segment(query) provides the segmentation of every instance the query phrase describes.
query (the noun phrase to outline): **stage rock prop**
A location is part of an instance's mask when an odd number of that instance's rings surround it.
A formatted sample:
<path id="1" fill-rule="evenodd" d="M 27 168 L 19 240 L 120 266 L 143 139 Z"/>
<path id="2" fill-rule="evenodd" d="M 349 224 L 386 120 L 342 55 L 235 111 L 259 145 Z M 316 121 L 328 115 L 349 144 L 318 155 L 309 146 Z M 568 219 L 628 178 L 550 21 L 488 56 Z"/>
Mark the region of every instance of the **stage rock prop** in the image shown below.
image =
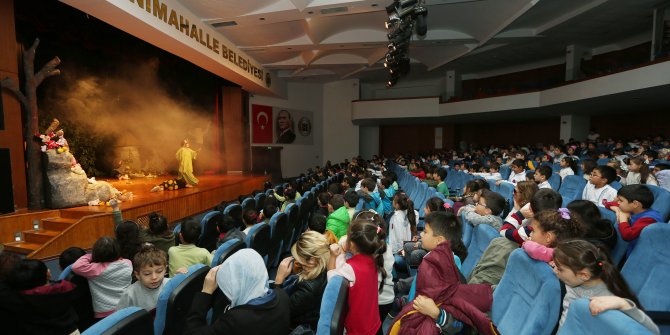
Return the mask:
<path id="1" fill-rule="evenodd" d="M 40 149 L 41 143 L 33 140 L 32 136 L 38 132 L 38 110 L 36 90 L 39 85 L 48 77 L 60 74 L 60 70 L 55 68 L 61 63 L 59 58 L 55 57 L 41 68 L 39 72 L 35 73 L 34 68 L 34 61 L 37 48 L 39 44 L 39 39 L 35 39 L 31 47 L 23 52 L 23 62 L 25 79 L 25 83 L 23 93 L 19 88 L 17 83 L 10 77 L 6 77 L 0 81 L 0 87 L 4 88 L 12 92 L 20 102 L 25 112 L 24 128 L 25 128 L 26 155 L 28 166 L 27 174 L 28 184 L 28 206 L 32 209 L 39 209 L 44 207 L 42 196 L 43 182 L 40 157 L 41 154 Z"/>
<path id="2" fill-rule="evenodd" d="M 62 208 L 86 205 L 92 202 L 98 203 L 108 201 L 113 198 L 117 198 L 121 193 L 110 184 L 103 181 L 97 181 L 93 178 L 89 179 L 79 165 L 75 163 L 76 161 L 70 152 L 61 148 L 55 149 L 47 149 L 45 153 L 47 182 L 47 203 L 50 208 Z"/>

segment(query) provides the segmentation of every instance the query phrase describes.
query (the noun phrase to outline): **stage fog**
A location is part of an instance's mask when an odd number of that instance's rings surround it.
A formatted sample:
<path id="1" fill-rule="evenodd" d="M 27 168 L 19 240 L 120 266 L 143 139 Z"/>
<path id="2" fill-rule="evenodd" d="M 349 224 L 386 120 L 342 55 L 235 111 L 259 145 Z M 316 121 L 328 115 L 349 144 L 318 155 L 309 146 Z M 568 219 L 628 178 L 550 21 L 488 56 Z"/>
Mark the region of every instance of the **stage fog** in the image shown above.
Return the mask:
<path id="1" fill-rule="evenodd" d="M 75 132 L 70 140 L 75 156 L 86 155 L 78 148 L 85 148 L 88 143 L 78 143 L 90 138 L 100 137 L 103 153 L 94 163 L 101 174 L 129 174 L 133 175 L 152 174 L 162 174 L 176 170 L 175 153 L 184 139 L 190 139 L 192 149 L 197 150 L 201 149 L 197 165 L 201 171 L 211 168 L 210 153 L 212 147 L 211 132 L 212 123 L 206 111 L 200 110 L 188 103 L 187 97 L 169 93 L 159 80 L 157 71 L 160 64 L 158 58 L 140 63 L 129 65 L 117 70 L 115 76 L 100 76 L 77 69 L 71 69 L 58 78 L 60 85 L 53 85 L 46 98 L 46 104 L 50 109 L 50 114 L 60 119 L 67 138 L 69 129 Z M 91 172 L 89 166 L 83 167 Z M 89 133 L 83 137 L 82 132 Z M 88 163 L 82 160 L 82 165 Z"/>

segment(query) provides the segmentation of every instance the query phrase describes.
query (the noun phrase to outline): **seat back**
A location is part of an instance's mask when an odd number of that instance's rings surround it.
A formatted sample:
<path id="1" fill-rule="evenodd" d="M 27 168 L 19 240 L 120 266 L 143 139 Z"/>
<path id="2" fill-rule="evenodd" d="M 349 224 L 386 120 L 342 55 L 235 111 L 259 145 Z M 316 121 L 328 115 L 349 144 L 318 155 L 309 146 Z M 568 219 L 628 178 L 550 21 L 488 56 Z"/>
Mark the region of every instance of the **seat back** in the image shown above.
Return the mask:
<path id="1" fill-rule="evenodd" d="M 651 208 L 656 210 L 660 213 L 666 223 L 670 214 L 670 192 L 663 188 L 657 186 L 651 185 L 645 185 L 650 189 L 654 196 L 654 202 L 651 207 Z"/>
<path id="2" fill-rule="evenodd" d="M 511 173 L 511 168 L 507 165 L 501 165 L 499 171 L 501 174 L 502 179 L 507 180 L 509 177 Z"/>
<path id="3" fill-rule="evenodd" d="M 611 250 L 610 254 L 613 264 L 618 264 L 626 253 L 628 242 L 623 239 L 619 230 L 617 226 L 616 214 L 612 211 L 606 208 L 598 206 L 602 219 L 606 219 L 612 224 L 617 235 L 617 241 L 615 246 L 613 250 Z"/>
<path id="4" fill-rule="evenodd" d="M 84 335 L 137 335 L 154 334 L 152 315 L 143 308 L 135 307 L 128 307 L 117 311 L 94 324 L 81 334 Z"/>
<path id="5" fill-rule="evenodd" d="M 466 216 L 462 214 L 461 216 L 461 220 L 463 228 L 463 233 L 462 240 L 466 248 L 470 245 L 472 238 L 474 227 L 465 217 Z"/>
<path id="6" fill-rule="evenodd" d="M 498 230 L 488 225 L 483 224 L 474 227 L 471 240 L 468 246 L 468 254 L 462 265 L 462 272 L 465 277 L 468 278 L 472 271 L 491 241 L 495 238 L 500 236 Z"/>
<path id="7" fill-rule="evenodd" d="M 583 190 L 586 185 L 587 181 L 582 177 L 573 175 L 569 175 L 564 178 L 562 182 L 558 191 L 561 195 L 563 199 L 563 207 L 567 207 L 567 204 L 575 200 L 581 200 Z"/>
<path id="8" fill-rule="evenodd" d="M 242 209 L 241 205 L 237 204 L 231 204 L 227 206 L 226 206 L 223 212 L 223 216 L 228 215 L 232 217 L 235 221 L 236 227 L 240 228 L 242 230 L 246 228 L 242 220 Z"/>
<path id="9" fill-rule="evenodd" d="M 204 215 L 201 221 L 201 233 L 199 238 L 196 244 L 199 247 L 204 248 L 211 252 L 216 249 L 216 245 L 219 235 L 217 227 L 217 223 L 222 217 L 222 213 L 218 211 L 211 211 Z"/>
<path id="10" fill-rule="evenodd" d="M 260 214 L 260 211 L 264 208 L 267 197 L 266 194 L 262 193 L 257 193 L 254 198 L 256 202 L 256 209 Z"/>
<path id="11" fill-rule="evenodd" d="M 72 265 L 68 265 L 65 269 L 63 269 L 58 277 L 58 281 L 64 280 L 69 278 L 68 277 L 72 274 Z"/>
<path id="12" fill-rule="evenodd" d="M 588 297 L 571 301 L 569 310 L 558 335 L 576 335 L 603 334 L 614 335 L 643 334 L 653 334 L 649 330 L 636 321 L 619 310 L 609 310 L 594 316 L 590 313 Z"/>
<path id="13" fill-rule="evenodd" d="M 498 193 L 504 197 L 508 204 L 513 204 L 513 196 L 515 185 L 511 183 L 508 183 L 504 182 L 500 184 L 498 189 Z"/>
<path id="14" fill-rule="evenodd" d="M 199 264 L 189 267 L 187 274 L 177 274 L 165 285 L 158 297 L 154 322 L 154 334 L 159 335 L 178 335 L 182 334 L 188 312 L 189 312 L 193 298 L 197 292 L 201 290 L 206 275 L 209 271 L 211 267 Z"/>
<path id="15" fill-rule="evenodd" d="M 289 204 L 285 210 L 285 212 L 288 218 L 288 229 L 284 237 L 282 246 L 283 252 L 285 252 L 290 249 L 293 239 L 300 225 L 299 222 L 300 207 L 295 203 L 291 203 L 293 204 Z"/>
<path id="16" fill-rule="evenodd" d="M 264 222 L 260 222 L 253 226 L 248 233 L 245 242 L 248 248 L 251 248 L 257 251 L 263 258 L 267 267 L 268 264 L 268 258 L 270 249 L 271 233 L 270 226 Z"/>
<path id="17" fill-rule="evenodd" d="M 630 288 L 637 296 L 643 308 L 649 311 L 655 311 L 666 312 L 670 311 L 670 299 L 668 299 L 667 288 L 670 287 L 670 249 L 668 249 L 667 244 L 670 239 L 670 225 L 663 223 L 657 223 L 644 228 L 641 233 L 636 246 L 629 256 L 621 272 Z"/>
<path id="18" fill-rule="evenodd" d="M 272 267 L 276 267 L 278 265 L 283 248 L 283 244 L 284 238 L 287 234 L 288 228 L 288 216 L 283 212 L 276 212 L 272 217 L 269 224 L 270 226 L 271 237 L 270 244 L 270 252 L 268 260 L 268 264 Z"/>
<path id="19" fill-rule="evenodd" d="M 621 183 L 617 181 L 614 181 L 610 183 L 610 186 L 616 190 L 618 191 L 619 190 L 622 188 L 622 184 Z"/>
<path id="20" fill-rule="evenodd" d="M 548 181 L 550 185 L 553 190 L 559 190 L 562 180 L 561 182 L 561 177 L 557 174 L 553 173 L 549 179 L 548 180 Z"/>
<path id="21" fill-rule="evenodd" d="M 244 209 L 256 209 L 256 202 L 255 198 L 249 197 L 247 198 L 246 198 L 242 201 L 241 206 Z"/>
<path id="22" fill-rule="evenodd" d="M 489 184 L 489 188 L 491 191 L 498 192 L 498 185 L 496 185 L 496 180 L 492 179 L 486 179 L 487 183 Z"/>
<path id="23" fill-rule="evenodd" d="M 340 276 L 335 276 L 329 279 L 323 294 L 320 310 L 320 315 L 317 327 L 316 335 L 342 335 L 344 331 L 344 322 L 347 312 L 347 303 L 348 297 L 349 281 Z"/>
<path id="24" fill-rule="evenodd" d="M 560 316 L 561 292 L 559 281 L 548 264 L 540 261 L 533 260 L 521 249 L 517 249 L 510 255 L 504 275 L 493 293 L 493 304 L 491 313 L 492 319 L 501 334 L 538 335 L 547 335 L 551 334 Z"/>
<path id="25" fill-rule="evenodd" d="M 213 256 L 212 262 L 210 266 L 214 267 L 223 263 L 226 259 L 239 250 L 246 248 L 246 244 L 242 241 L 236 238 L 227 241 L 217 248 Z"/>
<path id="26" fill-rule="evenodd" d="M 610 159 L 608 158 L 599 158 L 596 162 L 597 165 L 607 165 L 607 163 L 608 163 Z"/>

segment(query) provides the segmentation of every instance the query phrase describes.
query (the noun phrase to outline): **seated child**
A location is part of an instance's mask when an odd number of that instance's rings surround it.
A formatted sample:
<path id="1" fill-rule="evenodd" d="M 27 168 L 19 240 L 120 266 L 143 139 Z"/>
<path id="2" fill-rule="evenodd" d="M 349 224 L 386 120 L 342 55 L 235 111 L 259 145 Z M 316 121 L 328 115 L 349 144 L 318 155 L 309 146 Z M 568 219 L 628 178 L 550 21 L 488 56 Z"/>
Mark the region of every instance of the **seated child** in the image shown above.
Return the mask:
<path id="1" fill-rule="evenodd" d="M 499 185 L 503 182 L 515 183 L 526 180 L 525 162 L 521 159 L 515 159 L 510 165 L 511 171 L 510 175 L 507 180 L 498 180 L 495 185 Z"/>
<path id="2" fill-rule="evenodd" d="M 436 178 L 438 182 L 436 189 L 438 192 L 442 193 L 445 197 L 449 197 L 449 190 L 445 182 L 447 177 L 448 172 L 447 169 L 441 168 L 440 169 L 439 168 L 435 174 Z"/>
<path id="3" fill-rule="evenodd" d="M 609 262 L 609 257 L 589 242 L 581 240 L 569 240 L 558 243 L 553 255 L 553 269 L 557 276 L 566 285 L 566 293 L 563 299 L 563 309 L 559 323 L 559 331 L 565 321 L 571 302 L 577 299 L 586 297 L 590 298 L 589 308 L 592 314 L 596 315 L 608 310 L 619 310 L 648 329 L 652 334 L 660 334 L 659 329 L 647 315 L 639 308 L 640 304 L 615 266 Z"/>
<path id="4" fill-rule="evenodd" d="M 308 224 L 308 231 L 315 231 L 320 233 L 324 235 L 328 241 L 328 245 L 338 243 L 338 240 L 335 235 L 332 231 L 326 229 L 327 219 L 325 216 L 318 214 L 314 214 L 311 218 Z"/>
<path id="5" fill-rule="evenodd" d="M 344 327 L 347 333 L 369 335 L 376 334 L 381 326 L 379 311 L 379 294 L 383 289 L 385 280 L 388 275 L 384 267 L 384 255 L 387 249 L 385 242 L 385 232 L 383 228 L 374 223 L 364 219 L 355 219 L 351 224 L 343 249 L 339 244 L 331 244 L 330 249 L 330 257 L 327 276 L 329 279 L 336 275 L 344 276 L 350 283 L 348 299 L 348 312 L 345 318 Z M 351 258 L 345 260 L 345 253 L 354 254 Z M 381 283 L 377 275 L 381 273 Z"/>
<path id="6" fill-rule="evenodd" d="M 659 212 L 650 208 L 654 202 L 654 197 L 652 192 L 645 185 L 637 184 L 624 186 L 617 192 L 617 200 L 618 206 L 609 207 L 615 212 L 617 217 L 618 229 L 621 234 L 622 239 L 629 242 L 624 260 L 627 258 L 635 247 L 642 230 L 646 227 L 657 222 L 666 222 Z"/>
<path id="7" fill-rule="evenodd" d="M 460 328 L 453 319 L 462 320 L 483 334 L 499 334 L 486 314 L 492 304 L 492 292 L 490 287 L 486 285 L 471 285 L 461 284 L 459 272 L 454 261 L 454 254 L 451 249 L 448 236 L 449 222 L 447 214 L 442 212 L 435 212 L 428 215 L 425 219 L 425 228 L 422 232 L 423 247 L 429 251 L 419 267 L 416 279 L 416 290 L 417 296 L 412 303 L 405 305 L 394 321 L 391 334 L 406 334 L 409 329 L 415 334 L 437 334 L 442 331 L 455 334 Z M 420 313 L 410 313 L 415 309 Z"/>
<path id="8" fill-rule="evenodd" d="M 217 230 L 219 233 L 219 238 L 217 242 L 217 248 L 226 242 L 232 239 L 237 238 L 239 241 L 244 242 L 246 238 L 246 234 L 241 231 L 236 225 L 236 220 L 230 215 L 224 215 L 218 220 L 217 225 Z"/>
<path id="9" fill-rule="evenodd" d="M 491 179 L 497 181 L 502 179 L 501 172 L 500 174 L 499 169 L 500 165 L 496 162 L 492 162 L 488 168 L 488 172 L 476 173 L 472 173 L 473 175 L 478 176 L 484 177 L 486 179 Z"/>
<path id="10" fill-rule="evenodd" d="M 544 165 L 540 165 L 534 174 L 534 181 L 538 184 L 538 188 L 543 189 L 543 188 L 547 188 L 551 189 L 551 186 L 548 181 L 552 174 L 552 170 L 551 167 Z"/>
<path id="11" fill-rule="evenodd" d="M 65 278 L 75 285 L 76 297 L 73 306 L 78 317 L 77 328 L 82 332 L 95 323 L 89 284 L 87 279 L 72 273 L 72 275 L 67 278 Z M 59 258 L 59 267 L 63 270 L 68 266 L 72 264 L 87 253 L 84 249 L 77 247 L 70 247 L 62 252 Z"/>
<path id="12" fill-rule="evenodd" d="M 171 247 L 168 252 L 170 278 L 174 276 L 177 270 L 183 267 L 187 268 L 192 265 L 199 264 L 210 265 L 213 257 L 211 253 L 206 249 L 198 247 L 195 245 L 200 235 L 200 223 L 192 219 L 187 219 L 182 225 L 181 231 L 179 234 L 181 244 L 178 246 Z"/>
<path id="13" fill-rule="evenodd" d="M 483 190 L 476 205 L 469 205 L 461 208 L 460 213 L 470 223 L 475 226 L 482 224 L 487 224 L 497 229 L 500 229 L 502 224 L 502 219 L 500 215 L 503 211 L 505 207 L 505 199 L 498 193 L 488 190 Z"/>
<path id="14" fill-rule="evenodd" d="M 114 238 L 105 236 L 97 240 L 93 246 L 92 254 L 87 254 L 78 259 L 72 266 L 72 271 L 76 274 L 88 279 L 93 305 L 94 314 L 96 319 L 101 319 L 115 312 L 120 298 L 124 292 L 131 283 L 132 277 L 132 264 L 130 260 L 121 258 L 120 246 Z"/>
<path id="15" fill-rule="evenodd" d="M 507 229 L 505 236 L 493 239 L 488 246 L 473 269 L 467 282 L 471 284 L 478 283 L 485 283 L 494 286 L 498 284 L 504 274 L 508 259 L 511 253 L 518 248 L 525 241 L 532 230 L 530 227 L 525 226 L 526 222 L 531 221 L 527 217 L 532 218 L 534 213 L 538 213 L 545 210 L 557 210 L 560 206 L 562 202 L 562 198 L 559 193 L 550 189 L 543 189 L 536 192 L 530 202 L 530 211 L 520 210 L 510 217 L 512 219 L 505 223 L 503 230 Z M 506 233 L 511 230 L 513 233 Z"/>
<path id="16" fill-rule="evenodd" d="M 350 219 L 350 221 L 353 220 L 353 216 L 354 216 L 359 199 L 358 193 L 352 189 L 346 192 L 345 192 L 344 196 L 345 206 L 349 215 Z"/>
<path id="17" fill-rule="evenodd" d="M 155 212 L 150 214 L 149 215 L 149 220 L 148 229 L 142 230 L 141 235 L 143 242 L 152 244 L 167 253 L 170 247 L 175 246 L 175 236 L 173 232 L 169 231 L 166 217 Z"/>
<path id="18" fill-rule="evenodd" d="M 597 206 L 604 207 L 603 201 L 612 202 L 616 197 L 617 191 L 608 184 L 616 180 L 616 170 L 613 168 L 605 165 L 601 165 L 594 168 L 591 173 L 591 177 L 588 184 L 584 188 L 582 196 L 582 200 L 588 200 L 592 202 Z"/>
<path id="19" fill-rule="evenodd" d="M 575 175 L 577 171 L 577 163 L 573 158 L 569 157 L 565 157 L 561 159 L 559 164 L 561 168 L 559 172 L 558 173 L 562 181 L 566 176 L 571 175 Z"/>
<path id="20" fill-rule="evenodd" d="M 245 225 L 245 229 L 243 231 L 246 237 L 247 233 L 248 234 L 252 227 L 258 223 L 258 215 L 255 209 L 251 208 L 248 208 L 243 210 L 242 217 L 242 223 Z"/>
<path id="21" fill-rule="evenodd" d="M 584 228 L 577 218 L 572 217 L 572 216 L 567 208 L 560 208 L 557 210 L 545 210 L 534 215 L 531 223 L 533 228 L 529 239 L 522 244 L 522 247 L 531 258 L 548 263 L 552 260 L 554 248 L 558 242 L 571 238 L 581 237 L 584 232 Z"/>
<path id="22" fill-rule="evenodd" d="M 134 275 L 137 281 L 131 285 L 122 295 L 117 307 L 118 310 L 131 306 L 136 306 L 151 311 L 156 308 L 157 300 L 162 289 L 170 279 L 165 277 L 167 269 L 167 260 L 166 253 L 162 250 L 152 245 L 145 245 L 136 255 L 133 261 Z"/>
<path id="23" fill-rule="evenodd" d="M 272 203 L 266 203 L 263 208 L 260 214 L 259 215 L 265 223 L 269 224 L 271 219 L 274 215 L 278 211 L 276 205 Z"/>
<path id="24" fill-rule="evenodd" d="M 9 276 L 9 282 L 14 289 L 20 291 L 19 295 L 21 299 L 20 306 L 13 307 L 26 312 L 20 314 L 18 320 L 11 320 L 12 323 L 18 323 L 22 334 L 52 334 L 56 335 L 78 333 L 77 322 L 78 317 L 73 307 L 77 295 L 74 284 L 65 280 L 50 285 L 51 274 L 42 260 L 22 259 L 14 268 Z"/>
<path id="25" fill-rule="evenodd" d="M 329 214 L 327 218 L 326 229 L 332 232 L 338 240 L 343 236 L 347 234 L 349 226 L 350 219 L 348 214 L 347 209 L 344 205 L 345 201 L 343 196 L 338 194 L 331 197 L 327 205 Z"/>

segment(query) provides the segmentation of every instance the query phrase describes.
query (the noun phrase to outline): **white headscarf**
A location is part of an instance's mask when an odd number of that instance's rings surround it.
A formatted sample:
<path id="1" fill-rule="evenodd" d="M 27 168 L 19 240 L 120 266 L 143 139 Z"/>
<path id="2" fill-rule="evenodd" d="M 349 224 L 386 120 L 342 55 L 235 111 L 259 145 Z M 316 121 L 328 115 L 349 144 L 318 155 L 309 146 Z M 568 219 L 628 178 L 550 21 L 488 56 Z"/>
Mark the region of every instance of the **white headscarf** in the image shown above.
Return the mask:
<path id="1" fill-rule="evenodd" d="M 231 308 L 237 306 L 247 304 L 250 300 L 264 296 L 269 291 L 268 280 L 268 274 L 262 257 L 254 249 L 242 249 L 231 256 L 224 262 L 217 272 L 216 279 L 217 284 L 223 292 L 231 301 Z"/>

